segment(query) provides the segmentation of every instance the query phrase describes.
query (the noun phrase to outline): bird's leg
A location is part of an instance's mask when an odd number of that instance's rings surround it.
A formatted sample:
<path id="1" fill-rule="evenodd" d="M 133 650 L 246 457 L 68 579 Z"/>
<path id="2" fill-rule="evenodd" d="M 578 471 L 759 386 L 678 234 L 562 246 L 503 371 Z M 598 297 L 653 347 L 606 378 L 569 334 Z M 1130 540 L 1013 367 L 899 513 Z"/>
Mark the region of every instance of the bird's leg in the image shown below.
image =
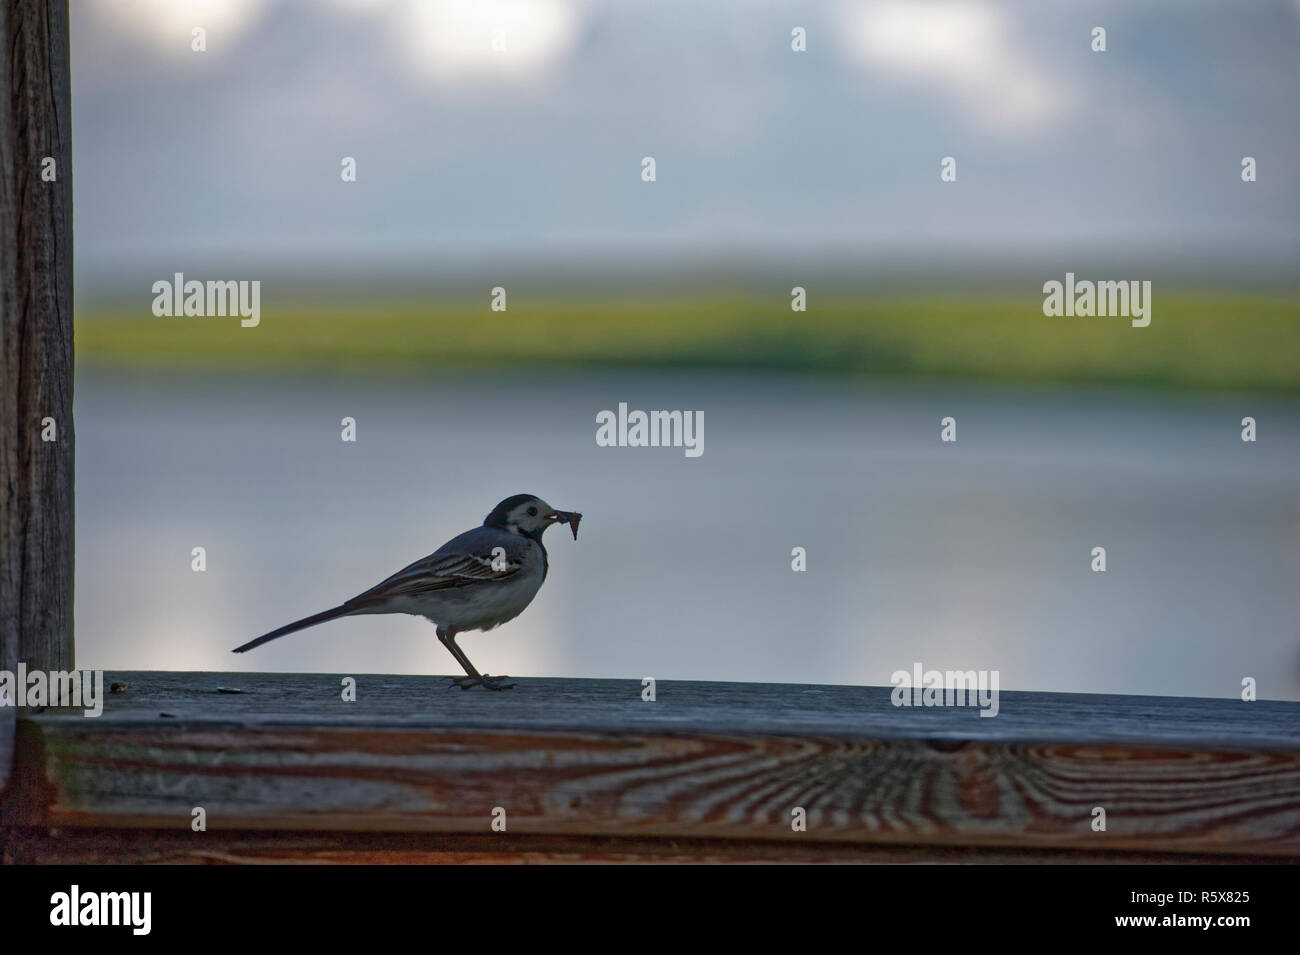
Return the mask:
<path id="1" fill-rule="evenodd" d="M 467 657 L 456 644 L 454 639 L 456 631 L 450 628 L 438 628 L 436 632 L 439 640 L 454 657 L 468 675 L 461 678 L 451 677 L 452 684 L 464 689 L 483 684 L 483 678 L 473 666 Z"/>
<path id="2" fill-rule="evenodd" d="M 459 678 L 451 677 L 452 685 L 458 686 L 463 690 L 476 686 L 481 686 L 488 690 L 503 690 L 513 688 L 514 684 L 505 683 L 505 677 L 494 678 L 489 675 L 479 673 L 455 642 L 456 630 L 449 628 L 437 628 L 438 639 L 452 654 L 466 672 L 468 676 Z"/>

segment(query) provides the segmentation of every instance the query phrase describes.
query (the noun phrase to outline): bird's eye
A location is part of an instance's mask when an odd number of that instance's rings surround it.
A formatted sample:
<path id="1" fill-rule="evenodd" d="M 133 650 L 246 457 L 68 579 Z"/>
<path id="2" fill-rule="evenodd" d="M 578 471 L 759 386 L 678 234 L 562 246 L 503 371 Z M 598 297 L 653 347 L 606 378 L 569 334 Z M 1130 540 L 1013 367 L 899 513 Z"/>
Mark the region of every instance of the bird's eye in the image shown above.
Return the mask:
<path id="1" fill-rule="evenodd" d="M 538 512 L 536 506 L 530 506 L 527 513 L 531 516 L 536 516 Z"/>

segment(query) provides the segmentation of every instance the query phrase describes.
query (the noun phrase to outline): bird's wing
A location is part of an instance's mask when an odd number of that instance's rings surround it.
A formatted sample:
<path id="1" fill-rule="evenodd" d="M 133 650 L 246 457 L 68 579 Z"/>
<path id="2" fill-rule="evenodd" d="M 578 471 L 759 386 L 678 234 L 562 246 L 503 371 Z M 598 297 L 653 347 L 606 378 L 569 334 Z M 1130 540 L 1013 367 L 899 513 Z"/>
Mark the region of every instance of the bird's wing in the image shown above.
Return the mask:
<path id="1" fill-rule="evenodd" d="M 517 573 L 523 566 L 520 557 L 501 547 L 494 556 L 492 547 L 482 547 L 484 553 L 468 552 L 438 552 L 415 562 L 349 601 L 348 605 L 377 602 L 400 597 L 411 597 L 485 582 L 505 580 Z"/>

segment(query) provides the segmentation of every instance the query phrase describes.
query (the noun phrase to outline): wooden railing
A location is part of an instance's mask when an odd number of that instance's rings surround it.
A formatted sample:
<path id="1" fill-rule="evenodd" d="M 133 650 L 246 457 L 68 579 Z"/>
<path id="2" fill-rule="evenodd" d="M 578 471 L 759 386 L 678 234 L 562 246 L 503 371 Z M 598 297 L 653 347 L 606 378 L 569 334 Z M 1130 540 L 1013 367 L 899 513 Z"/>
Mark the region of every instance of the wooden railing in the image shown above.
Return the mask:
<path id="1" fill-rule="evenodd" d="M 974 707 L 896 708 L 888 688 L 721 683 L 658 683 L 655 702 L 643 701 L 640 680 L 526 679 L 509 693 L 461 692 L 437 677 L 358 676 L 356 702 L 343 702 L 340 675 L 139 672 L 106 675 L 107 683 L 125 683 L 98 719 L 53 710 L 19 718 L 12 776 L 0 804 L 8 855 L 18 861 L 155 861 L 551 859 L 1012 860 L 1036 857 L 1087 859 L 1279 859 L 1300 856 L 1300 703 L 1004 692 L 996 718 L 982 718 Z"/>

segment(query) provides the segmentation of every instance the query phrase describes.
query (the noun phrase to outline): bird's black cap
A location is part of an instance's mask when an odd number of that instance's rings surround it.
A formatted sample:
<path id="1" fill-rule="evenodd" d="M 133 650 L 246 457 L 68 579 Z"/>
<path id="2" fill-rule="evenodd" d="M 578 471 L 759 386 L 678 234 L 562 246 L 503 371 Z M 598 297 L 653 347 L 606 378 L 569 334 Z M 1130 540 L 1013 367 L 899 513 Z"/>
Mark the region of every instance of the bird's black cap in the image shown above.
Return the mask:
<path id="1" fill-rule="evenodd" d="M 518 494 L 507 498 L 500 502 L 484 520 L 484 526 L 504 528 L 511 511 L 521 504 L 530 500 L 537 500 L 536 496 L 531 494 Z"/>

